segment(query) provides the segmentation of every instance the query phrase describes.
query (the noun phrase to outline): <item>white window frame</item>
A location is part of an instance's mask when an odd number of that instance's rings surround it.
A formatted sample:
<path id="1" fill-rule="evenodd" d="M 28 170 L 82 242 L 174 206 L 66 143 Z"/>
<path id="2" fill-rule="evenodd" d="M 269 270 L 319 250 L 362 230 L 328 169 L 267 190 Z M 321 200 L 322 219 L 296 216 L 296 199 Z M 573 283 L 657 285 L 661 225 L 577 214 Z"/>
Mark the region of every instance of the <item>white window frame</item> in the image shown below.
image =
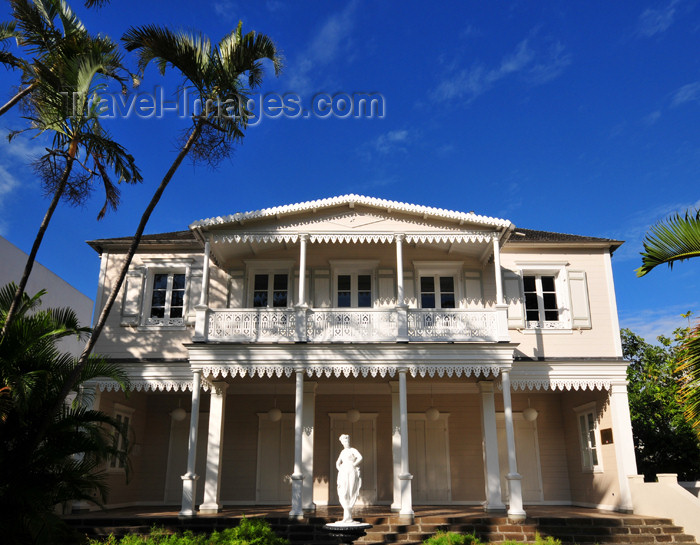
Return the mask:
<path id="1" fill-rule="evenodd" d="M 421 278 L 431 276 L 435 278 L 435 310 L 440 310 L 441 306 L 439 284 L 439 277 L 452 277 L 454 282 L 455 309 L 448 308 L 447 311 L 465 308 L 464 303 L 464 278 L 463 263 L 451 261 L 447 262 L 431 262 L 414 261 L 414 272 L 416 301 L 419 308 L 423 308 L 422 303 Z"/>
<path id="2" fill-rule="evenodd" d="M 118 403 L 114 403 L 113 414 L 113 418 L 123 423 L 125 418 L 129 419 L 126 430 L 127 440 L 133 437 L 133 416 L 135 412 L 135 409 Z M 111 473 L 122 473 L 126 471 L 126 466 L 120 466 L 119 461 L 116 457 L 112 457 L 107 463 L 107 471 Z M 125 440 L 123 435 L 114 430 L 113 439 L 119 441 L 119 450 L 126 450 Z"/>
<path id="3" fill-rule="evenodd" d="M 342 275 L 347 275 L 351 276 L 351 306 L 342 308 L 376 308 L 378 297 L 378 272 L 379 260 L 330 260 L 331 267 L 332 297 L 332 303 L 334 308 L 338 308 L 338 277 Z M 371 305 L 368 307 L 358 307 L 358 275 L 369 275 L 371 280 Z"/>
<path id="4" fill-rule="evenodd" d="M 567 269 L 568 263 L 560 263 L 516 263 L 519 269 L 521 288 L 523 317 L 526 330 L 549 331 L 571 331 L 571 323 L 570 308 L 567 281 Z M 525 276 L 554 276 L 559 319 L 555 321 L 528 321 L 525 297 L 524 280 Z M 541 319 L 543 316 L 543 306 L 538 305 Z M 541 293 L 538 289 L 538 302 L 541 303 Z M 541 286 L 539 280 L 537 285 Z"/>
<path id="5" fill-rule="evenodd" d="M 603 465 L 599 422 L 597 408 L 595 401 L 573 408 L 576 416 L 580 450 L 582 471 L 586 472 L 597 473 L 603 472 Z M 593 427 L 592 431 L 588 426 L 589 416 L 593 419 Z M 591 445 L 590 438 L 592 432 L 595 445 Z M 581 418 L 583 418 L 586 428 L 582 429 Z M 595 461 L 593 457 L 593 451 L 595 454 Z M 584 442 L 584 432 L 586 439 Z"/>
<path id="6" fill-rule="evenodd" d="M 294 303 L 296 279 L 294 275 L 294 262 L 290 260 L 249 260 L 245 261 L 246 269 L 245 296 L 246 308 L 252 309 L 255 308 L 280 309 L 293 307 Z M 274 290 L 274 274 L 287 274 L 287 307 L 272 307 L 272 293 Z M 268 307 L 254 307 L 255 275 L 267 275 L 269 279 L 268 284 Z"/>
<path id="7" fill-rule="evenodd" d="M 180 259 L 176 260 L 170 259 L 149 258 L 143 260 L 146 272 L 146 280 L 144 292 L 141 326 L 148 329 L 159 329 L 163 328 L 174 329 L 185 329 L 188 322 L 190 292 L 192 280 L 191 272 L 193 259 Z M 185 274 L 185 288 L 183 298 L 183 318 L 154 318 L 150 317 L 155 277 L 158 273 L 170 275 L 179 274 Z M 168 278 L 168 285 L 172 283 L 171 277 Z"/>

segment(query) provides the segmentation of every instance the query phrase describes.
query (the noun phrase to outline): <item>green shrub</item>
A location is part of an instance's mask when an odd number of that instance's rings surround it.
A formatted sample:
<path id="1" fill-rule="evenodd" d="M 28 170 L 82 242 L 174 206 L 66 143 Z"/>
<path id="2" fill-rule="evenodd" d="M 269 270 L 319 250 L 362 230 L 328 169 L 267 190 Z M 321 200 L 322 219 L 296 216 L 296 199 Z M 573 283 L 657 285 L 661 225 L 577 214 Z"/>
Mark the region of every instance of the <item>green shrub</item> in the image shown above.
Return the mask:
<path id="1" fill-rule="evenodd" d="M 439 531 L 433 536 L 423 542 L 423 545 L 481 545 L 481 541 L 473 534 L 461 534 L 454 532 L 449 532 Z"/>
<path id="2" fill-rule="evenodd" d="M 265 519 L 249 519 L 243 518 L 238 526 L 209 534 L 195 534 L 189 530 L 182 533 L 172 534 L 161 528 L 152 528 L 151 533 L 147 536 L 132 534 L 127 535 L 119 539 L 111 535 L 105 540 L 91 540 L 89 545 L 289 545 L 288 541 L 276 535 Z"/>

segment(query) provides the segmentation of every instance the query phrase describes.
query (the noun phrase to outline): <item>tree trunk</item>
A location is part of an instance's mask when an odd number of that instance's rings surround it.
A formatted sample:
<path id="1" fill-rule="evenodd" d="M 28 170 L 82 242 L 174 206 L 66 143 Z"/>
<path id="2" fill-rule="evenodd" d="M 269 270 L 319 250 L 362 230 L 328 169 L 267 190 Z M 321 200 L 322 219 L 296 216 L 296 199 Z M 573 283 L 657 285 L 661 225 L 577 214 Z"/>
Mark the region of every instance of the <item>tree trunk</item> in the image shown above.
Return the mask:
<path id="1" fill-rule="evenodd" d="M 22 298 L 40 246 L 53 214 L 64 192 L 73 164 L 77 150 L 77 141 L 74 139 L 71 143 L 68 154 L 67 163 L 52 200 L 46 212 L 36 236 L 31 251 L 29 255 L 21 278 L 10 307 L 6 316 L 0 336 L 0 343 L 21 304 Z"/>
<path id="2" fill-rule="evenodd" d="M 57 398 L 57 402 L 50 414 L 44 415 L 41 425 L 37 431 L 37 444 L 42 440 L 51 420 L 60 408 L 65 398 L 74 388 L 101 333 L 123 283 L 148 221 L 153 211 L 176 171 L 199 137 L 205 120 L 201 117 L 197 122 L 186 143 L 181 150 L 159 185 L 143 214 L 130 246 L 116 282 L 113 286 L 106 303 L 101 312 L 90 337 L 73 371 L 64 384 L 61 393 Z"/>
<path id="3" fill-rule="evenodd" d="M 21 90 L 4 105 L 0 109 L 0 117 L 4 114 L 14 106 L 18 102 L 25 96 L 31 92 L 37 85 L 37 83 L 33 83 Z"/>

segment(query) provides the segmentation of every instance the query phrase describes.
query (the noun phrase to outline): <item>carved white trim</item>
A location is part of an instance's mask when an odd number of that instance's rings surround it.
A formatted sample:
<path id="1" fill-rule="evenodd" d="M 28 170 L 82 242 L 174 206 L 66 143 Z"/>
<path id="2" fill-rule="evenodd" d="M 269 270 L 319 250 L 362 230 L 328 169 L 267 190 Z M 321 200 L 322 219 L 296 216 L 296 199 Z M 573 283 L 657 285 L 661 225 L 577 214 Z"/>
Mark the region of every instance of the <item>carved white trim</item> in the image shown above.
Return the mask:
<path id="1" fill-rule="evenodd" d="M 511 385 L 513 390 L 558 390 L 562 391 L 579 390 L 610 390 L 613 381 L 608 379 L 604 380 L 594 378 L 586 379 L 581 378 L 560 380 L 544 378 L 532 379 L 511 380 Z"/>
<path id="2" fill-rule="evenodd" d="M 512 390 L 557 390 L 561 391 L 580 390 L 610 390 L 613 384 L 626 383 L 626 377 L 627 363 L 620 360 L 613 359 L 602 361 L 598 360 L 530 362 L 514 362 L 510 378 Z"/>
<path id="3" fill-rule="evenodd" d="M 343 205 L 361 204 L 386 210 L 403 212 L 430 217 L 456 220 L 462 222 L 476 223 L 501 228 L 507 228 L 511 226 L 511 222 L 507 220 L 479 215 L 472 213 L 466 213 L 443 209 L 363 196 L 351 194 L 316 200 L 224 216 L 220 216 L 196 221 L 190 225 L 190 228 L 202 227 L 232 223 L 261 218 L 272 217 L 306 211 L 311 211 Z"/>
<path id="4" fill-rule="evenodd" d="M 154 392 L 159 391 L 183 391 L 192 391 L 192 380 L 167 380 L 146 379 L 142 380 L 131 380 L 129 386 L 128 391 L 146 392 L 150 390 Z M 119 391 L 123 391 L 122 387 L 116 381 L 110 380 L 98 380 L 94 382 L 99 390 L 103 392 Z"/>
<path id="5" fill-rule="evenodd" d="M 430 232 L 405 234 L 405 241 L 415 243 L 485 243 L 490 242 L 499 235 L 495 232 L 467 231 L 458 232 L 436 233 Z M 213 234 L 212 239 L 215 244 L 236 243 L 296 243 L 301 235 L 297 233 L 243 232 L 228 232 L 219 234 Z M 372 233 L 342 232 L 309 233 L 308 240 L 312 243 L 393 243 L 396 239 L 397 234 L 376 232 Z"/>
<path id="6" fill-rule="evenodd" d="M 499 376 L 501 366 L 485 363 L 483 364 L 449 364 L 407 365 L 373 364 L 356 365 L 352 364 L 311 364 L 304 366 L 304 371 L 310 377 L 325 378 L 372 377 L 394 377 L 399 369 L 406 369 L 414 378 L 419 377 L 468 377 L 472 375 L 478 377 Z M 202 367 L 203 375 L 212 379 L 241 376 L 279 378 L 283 375 L 290 377 L 299 367 L 295 365 L 284 365 L 280 364 L 260 365 L 221 364 L 223 365 L 206 365 Z"/>

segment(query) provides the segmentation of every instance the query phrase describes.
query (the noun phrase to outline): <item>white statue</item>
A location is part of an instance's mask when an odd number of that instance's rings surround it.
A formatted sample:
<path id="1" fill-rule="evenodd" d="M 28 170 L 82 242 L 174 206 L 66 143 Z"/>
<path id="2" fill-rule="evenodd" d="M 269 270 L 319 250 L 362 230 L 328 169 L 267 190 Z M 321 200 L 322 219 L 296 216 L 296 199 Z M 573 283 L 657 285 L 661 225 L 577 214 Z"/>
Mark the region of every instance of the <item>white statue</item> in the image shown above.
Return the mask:
<path id="1" fill-rule="evenodd" d="M 354 523 L 352 516 L 352 509 L 358 498 L 361 485 L 361 478 L 359 466 L 363 458 L 361 454 L 354 448 L 350 447 L 350 437 L 346 434 L 342 434 L 339 439 L 344 448 L 340 453 L 336 463 L 336 467 L 338 471 L 337 480 L 337 490 L 340 503 L 344 510 L 342 523 L 346 524 L 350 524 Z"/>

